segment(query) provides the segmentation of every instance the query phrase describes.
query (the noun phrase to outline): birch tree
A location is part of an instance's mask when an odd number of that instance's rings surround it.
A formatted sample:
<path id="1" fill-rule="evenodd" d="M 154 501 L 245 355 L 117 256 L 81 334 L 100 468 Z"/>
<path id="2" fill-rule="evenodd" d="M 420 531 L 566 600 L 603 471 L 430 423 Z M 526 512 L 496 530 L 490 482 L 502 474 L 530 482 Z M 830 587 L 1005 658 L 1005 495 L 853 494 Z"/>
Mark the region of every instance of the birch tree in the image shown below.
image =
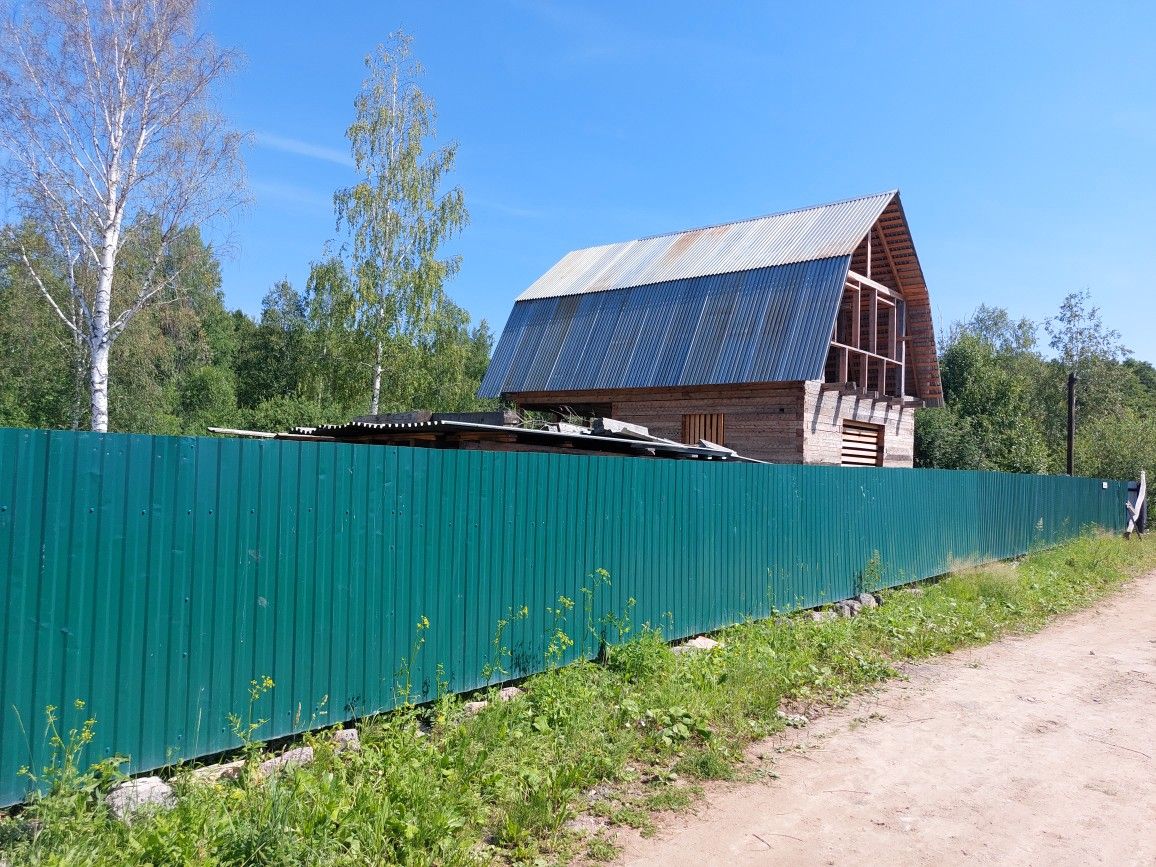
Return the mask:
<path id="1" fill-rule="evenodd" d="M 365 59 L 369 73 L 355 102 L 356 118 L 346 133 L 360 182 L 335 194 L 338 230 L 344 226 L 350 237 L 349 253 L 360 328 L 370 337 L 374 350 L 371 413 L 379 412 L 386 349 L 391 343 L 418 344 L 433 340 L 437 316 L 445 302 L 444 281 L 459 269 L 458 257 L 437 258 L 440 245 L 462 228 L 468 218 L 460 187 L 442 191 L 443 178 L 452 170 L 456 155 L 455 143 L 426 151 L 427 140 L 434 136 L 435 106 L 419 87 L 421 67 L 411 54 L 411 37 L 395 32 L 387 44 Z"/>
<path id="2" fill-rule="evenodd" d="M 231 70 L 234 58 L 196 30 L 197 0 L 43 0 L 9 3 L 0 46 L 0 168 L 10 205 L 46 232 L 55 254 L 46 258 L 11 235 L 22 264 L 55 315 L 60 318 L 86 351 L 92 430 L 108 429 L 109 353 L 114 342 L 142 310 L 179 292 L 182 271 L 181 232 L 223 216 L 243 199 L 238 136 L 212 107 L 210 88 Z M 143 266 L 123 275 L 117 264 L 126 247 Z"/>

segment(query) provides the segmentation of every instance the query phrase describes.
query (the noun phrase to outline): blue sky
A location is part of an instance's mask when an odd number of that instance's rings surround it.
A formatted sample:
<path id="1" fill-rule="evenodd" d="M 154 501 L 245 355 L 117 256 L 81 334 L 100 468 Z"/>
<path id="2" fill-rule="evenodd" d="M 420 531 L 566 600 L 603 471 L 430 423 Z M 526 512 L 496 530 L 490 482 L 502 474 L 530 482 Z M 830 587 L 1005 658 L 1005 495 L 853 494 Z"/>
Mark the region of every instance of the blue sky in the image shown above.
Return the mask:
<path id="1" fill-rule="evenodd" d="M 1066 292 L 1087 288 L 1136 356 L 1156 362 L 1156 314 L 1149 260 L 1156 243 L 1156 4 L 1135 2 L 864 3 L 538 2 L 225 2 L 208 5 L 205 28 L 248 58 L 220 96 L 235 125 L 254 134 L 246 157 L 253 204 L 234 221 L 223 276 L 227 303 L 254 313 L 271 283 L 285 276 L 299 287 L 335 231 L 331 194 L 355 180 L 344 139 L 367 53 L 399 26 L 414 35 L 414 51 L 426 67 L 425 89 L 438 105 L 438 138 L 460 143 L 456 182 L 464 190 L 472 221 L 453 246 L 464 265 L 447 289 L 459 304 L 500 331 L 516 295 L 570 249 L 760 215 L 900 187 L 941 330 L 986 302 L 1038 320 L 1053 313 Z"/>

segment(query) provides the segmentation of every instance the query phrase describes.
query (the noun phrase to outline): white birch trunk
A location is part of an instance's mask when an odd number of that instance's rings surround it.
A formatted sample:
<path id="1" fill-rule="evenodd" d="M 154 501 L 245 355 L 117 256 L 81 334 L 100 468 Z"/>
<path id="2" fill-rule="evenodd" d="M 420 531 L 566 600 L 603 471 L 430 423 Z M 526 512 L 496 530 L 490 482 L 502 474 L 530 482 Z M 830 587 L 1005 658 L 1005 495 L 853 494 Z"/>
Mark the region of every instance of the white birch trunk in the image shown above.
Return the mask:
<path id="1" fill-rule="evenodd" d="M 381 382 L 382 376 L 382 356 L 383 350 L 382 343 L 379 341 L 376 348 L 376 353 L 374 369 L 374 374 L 370 415 L 377 415 L 379 411 Z"/>
<path id="2" fill-rule="evenodd" d="M 115 159 L 109 172 L 108 195 L 108 220 L 103 231 L 103 244 L 100 250 L 99 274 L 89 326 L 90 362 L 91 426 L 93 431 L 108 432 L 108 361 L 113 335 L 111 329 L 112 290 L 119 242 L 121 214 L 118 205 L 120 178 L 119 168 Z M 113 130 L 112 149 L 114 154 L 119 155 L 121 132 L 119 125 Z"/>
<path id="3" fill-rule="evenodd" d="M 90 362 L 89 379 L 91 399 L 91 428 L 95 431 L 106 432 L 108 428 L 108 365 L 110 345 L 107 339 L 99 340 L 94 337 L 90 343 Z"/>

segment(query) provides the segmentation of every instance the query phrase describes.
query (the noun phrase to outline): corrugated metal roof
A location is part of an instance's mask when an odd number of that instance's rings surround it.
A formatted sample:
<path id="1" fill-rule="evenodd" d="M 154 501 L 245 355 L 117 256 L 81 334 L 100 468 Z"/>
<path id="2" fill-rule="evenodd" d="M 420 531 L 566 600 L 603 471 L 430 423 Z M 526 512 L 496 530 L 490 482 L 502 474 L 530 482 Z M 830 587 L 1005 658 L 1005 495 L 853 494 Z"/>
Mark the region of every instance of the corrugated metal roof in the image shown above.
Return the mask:
<path id="1" fill-rule="evenodd" d="M 894 191 L 732 223 L 577 250 L 566 255 L 517 299 L 521 301 L 612 290 L 850 255 L 898 192 Z"/>
<path id="2" fill-rule="evenodd" d="M 667 282 L 567 296 L 550 296 L 517 301 L 478 394 L 487 397 L 520 392 L 649 387 L 821 379 L 831 333 L 851 257 L 846 255 L 730 273 L 681 278 Z"/>

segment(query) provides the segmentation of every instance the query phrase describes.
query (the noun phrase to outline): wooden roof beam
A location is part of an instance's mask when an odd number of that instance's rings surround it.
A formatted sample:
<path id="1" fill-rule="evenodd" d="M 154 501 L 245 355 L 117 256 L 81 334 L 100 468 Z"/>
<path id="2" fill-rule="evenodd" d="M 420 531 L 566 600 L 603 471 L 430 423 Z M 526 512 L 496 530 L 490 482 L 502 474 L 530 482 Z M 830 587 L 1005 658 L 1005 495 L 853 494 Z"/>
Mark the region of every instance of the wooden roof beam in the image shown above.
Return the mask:
<path id="1" fill-rule="evenodd" d="M 862 275 L 852 270 L 848 270 L 848 281 L 855 281 L 860 284 L 860 288 L 869 288 L 877 290 L 882 297 L 889 299 L 903 300 L 903 296 L 895 290 Z"/>
<path id="2" fill-rule="evenodd" d="M 896 283 L 895 289 L 901 293 L 905 292 L 893 257 L 884 232 L 878 228 L 878 220 L 870 231 L 878 231 L 879 240 L 882 249 Z"/>

